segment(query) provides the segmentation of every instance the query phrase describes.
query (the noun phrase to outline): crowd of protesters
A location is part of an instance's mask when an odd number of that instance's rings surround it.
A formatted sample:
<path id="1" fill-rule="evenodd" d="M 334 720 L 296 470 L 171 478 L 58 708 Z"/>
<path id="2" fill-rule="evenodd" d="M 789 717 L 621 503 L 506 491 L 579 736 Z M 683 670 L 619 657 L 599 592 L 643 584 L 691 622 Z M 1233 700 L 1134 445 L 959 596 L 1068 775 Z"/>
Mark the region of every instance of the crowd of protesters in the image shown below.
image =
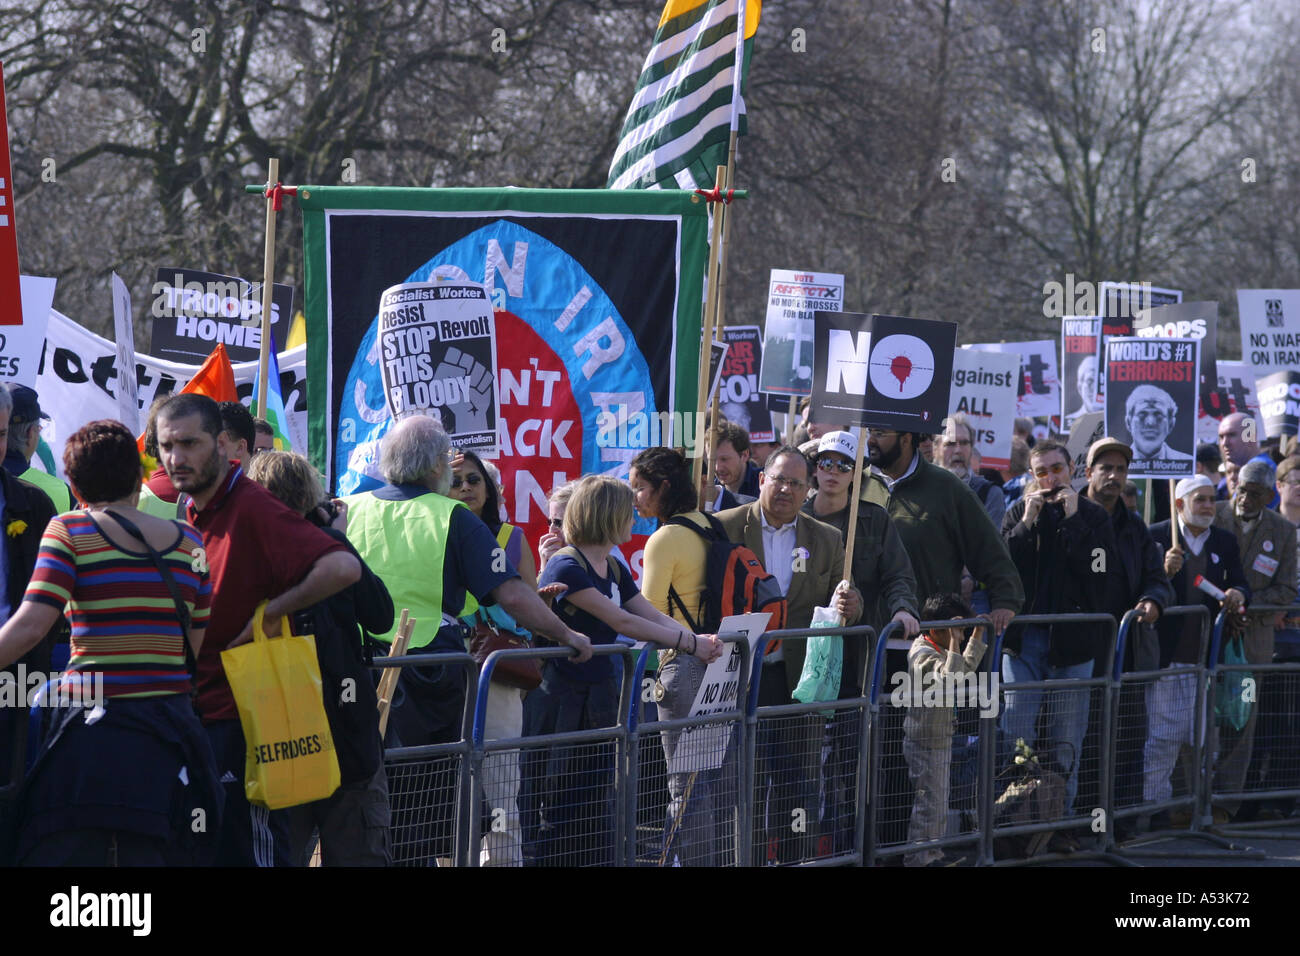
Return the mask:
<path id="1" fill-rule="evenodd" d="M 432 416 L 399 421 L 380 443 L 381 488 L 333 500 L 307 458 L 273 449 L 273 431 L 240 405 L 188 394 L 158 400 L 150 411 L 143 452 L 120 422 L 92 422 L 66 440 L 63 481 L 31 466 L 43 417 L 35 391 L 15 385 L 0 390 L 0 428 L 10 426 L 0 485 L 7 535 L 0 557 L 0 668 L 60 674 L 46 694 L 98 693 L 85 706 L 0 708 L 0 857 L 26 865 L 304 865 L 318 839 L 323 865 L 436 864 L 452 857 L 453 786 L 384 763 L 383 749 L 460 741 L 470 672 L 460 658 L 401 667 L 382 736 L 370 660 L 391 650 L 399 608 L 415 619 L 408 654 L 464 654 L 484 629 L 570 653 L 545 660 L 535 687 L 493 680 L 486 701 L 485 738 L 521 743 L 487 753 L 481 773 L 491 826 L 481 832 L 480 863 L 509 866 L 613 863 L 613 749 L 603 744 L 527 745 L 528 739 L 617 726 L 624 658 L 598 648 L 641 641 L 657 652 L 650 669 L 659 720 L 688 717 L 708 664 L 725 653 L 705 610 L 712 541 L 746 546 L 785 596 L 786 627 L 809 628 L 817 608 L 832 608 L 844 625 L 898 626 L 887 667 L 923 679 L 978 670 L 995 635 L 1003 635 L 997 761 L 1037 751 L 1063 778 L 1065 815 L 1079 811 L 1098 785 L 1080 772 L 1099 746 L 1087 695 L 1016 689 L 1017 684 L 1108 675 L 1113 628 L 1096 623 L 1017 625 L 1017 615 L 1137 614 L 1120 666 L 1157 677 L 1122 687 L 1115 787 L 1122 803 L 1167 800 L 1195 739 L 1196 678 L 1184 665 L 1208 662 L 1198 617 L 1163 613 L 1177 604 L 1225 611 L 1249 665 L 1300 660 L 1300 616 L 1251 611 L 1296 603 L 1300 468 L 1294 439 L 1258 445 L 1238 414 L 1222 420 L 1219 444 L 1198 450 L 1195 475 L 1138 514 L 1127 443 L 1103 437 L 1085 452 L 1086 485 L 1076 489 L 1070 450 L 1019 421 L 1007 469 L 982 468 L 971 423 L 955 414 L 937 435 L 867 429 L 860 476 L 857 432 L 804 417 L 789 441 L 752 442 L 744 428 L 722 420 L 709 432 L 706 466 L 715 487 L 702 511 L 690 460 L 672 448 L 645 448 L 631 461 L 628 481 L 590 475 L 556 488 L 548 500 L 549 529 L 537 542 L 504 520 L 503 492 L 493 463 L 456 448 Z M 329 800 L 273 812 L 245 799 L 245 742 L 219 652 L 251 640 L 254 612 L 264 601 L 266 633 L 314 633 L 342 784 Z M 839 850 L 852 835 L 856 788 L 835 768 L 856 766 L 853 721 L 805 714 L 777 735 L 759 723 L 753 837 L 767 864 L 817 856 L 817 831 L 787 825 L 796 808 L 821 806 L 820 837 Z M 877 839 L 930 842 L 948 831 L 957 723 L 950 708 L 926 712 L 886 708 Z M 1300 786 L 1300 695 L 1280 676 L 1263 675 L 1257 701 L 1242 721 L 1213 728 L 1215 792 Z M 675 758 L 683 732 L 662 732 L 663 839 L 654 857 L 664 864 L 714 865 L 734 832 L 735 768 L 686 773 Z M 790 704 L 805 667 L 805 643 L 792 639 L 765 647 L 757 691 L 759 706 Z M 868 644 L 845 639 L 838 696 L 861 697 Z M 637 516 L 657 522 L 643 552 L 639 584 L 622 552 Z M 1290 814 L 1287 802 L 1218 803 L 1217 817 Z M 950 860 L 934 847 L 907 854 L 907 866 L 942 866 Z M 942 624 L 980 616 L 987 630 Z M 849 580 L 841 581 L 848 539 L 854 543 Z M 849 526 L 855 477 L 860 489 L 855 528 Z"/>

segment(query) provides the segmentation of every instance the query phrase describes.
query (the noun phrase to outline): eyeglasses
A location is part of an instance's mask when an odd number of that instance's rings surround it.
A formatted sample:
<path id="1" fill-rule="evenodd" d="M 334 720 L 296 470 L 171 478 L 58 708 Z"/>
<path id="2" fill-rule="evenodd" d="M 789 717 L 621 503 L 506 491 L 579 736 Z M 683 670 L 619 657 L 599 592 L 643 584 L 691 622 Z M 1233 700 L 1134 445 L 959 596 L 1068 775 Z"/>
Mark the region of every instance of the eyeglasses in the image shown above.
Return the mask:
<path id="1" fill-rule="evenodd" d="M 1284 485 L 1292 487 L 1300 486 L 1300 474 L 1290 476 L 1278 482 L 1280 485 Z"/>
<path id="2" fill-rule="evenodd" d="M 481 476 L 475 473 L 473 473 L 463 478 L 457 476 L 452 478 L 451 489 L 459 489 L 463 484 L 467 484 L 472 487 L 476 487 L 482 484 L 483 480 Z"/>
<path id="3" fill-rule="evenodd" d="M 787 487 L 791 490 L 796 492 L 807 488 L 809 484 L 805 481 L 782 476 L 770 475 L 767 479 L 778 487 Z"/>
<path id="4" fill-rule="evenodd" d="M 1048 474 L 1055 475 L 1059 475 L 1067 472 L 1067 465 L 1057 462 L 1046 466 L 1041 465 L 1035 468 L 1033 473 L 1036 478 L 1045 478 Z"/>
<path id="5" fill-rule="evenodd" d="M 967 447 L 972 447 L 972 442 L 968 439 L 944 439 L 942 443 L 944 447 L 958 446 Z"/>
<path id="6" fill-rule="evenodd" d="M 894 438 L 899 434 L 896 430 L 892 430 L 876 428 L 869 428 L 867 430 L 870 436 L 876 438 Z"/>
<path id="7" fill-rule="evenodd" d="M 839 461 L 826 457 L 818 460 L 817 466 L 820 470 L 827 471 L 835 470 L 841 473 L 848 473 L 852 471 L 854 467 L 853 463 L 847 462 Z"/>

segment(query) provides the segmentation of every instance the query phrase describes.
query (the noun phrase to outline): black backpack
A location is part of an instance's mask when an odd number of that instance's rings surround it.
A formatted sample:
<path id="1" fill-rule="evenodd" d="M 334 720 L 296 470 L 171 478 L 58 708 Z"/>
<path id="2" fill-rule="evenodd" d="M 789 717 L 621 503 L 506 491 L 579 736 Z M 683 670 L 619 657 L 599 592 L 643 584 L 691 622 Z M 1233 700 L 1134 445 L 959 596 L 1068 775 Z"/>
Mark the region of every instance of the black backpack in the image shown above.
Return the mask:
<path id="1" fill-rule="evenodd" d="M 665 523 L 689 528 L 705 540 L 707 549 L 705 589 L 696 620 L 687 610 L 680 596 L 670 584 L 668 595 L 670 609 L 674 603 L 692 632 L 714 635 L 725 617 L 755 612 L 772 612 L 766 631 L 785 628 L 788 604 L 775 576 L 767 572 L 753 551 L 744 545 L 729 541 L 722 524 L 712 515 L 705 515 L 710 527 L 706 530 L 680 514 Z"/>
<path id="2" fill-rule="evenodd" d="M 295 633 L 314 635 L 322 682 L 323 703 L 333 739 L 343 785 L 365 782 L 373 776 L 382 762 L 382 744 L 378 729 L 377 697 L 367 664 L 368 653 L 365 649 L 355 619 L 344 621 L 336 618 L 328 600 L 294 613 Z"/>

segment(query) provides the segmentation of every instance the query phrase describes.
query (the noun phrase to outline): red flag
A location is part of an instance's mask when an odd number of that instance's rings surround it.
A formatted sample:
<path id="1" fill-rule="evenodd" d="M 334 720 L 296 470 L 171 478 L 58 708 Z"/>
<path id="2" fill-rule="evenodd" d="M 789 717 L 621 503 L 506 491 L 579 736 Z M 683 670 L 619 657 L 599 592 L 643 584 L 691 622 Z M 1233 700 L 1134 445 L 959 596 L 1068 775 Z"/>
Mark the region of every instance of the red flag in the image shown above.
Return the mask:
<path id="1" fill-rule="evenodd" d="M 206 395 L 218 402 L 229 401 L 238 401 L 233 369 L 224 344 L 218 343 L 216 347 L 186 386 L 181 389 L 181 393 L 194 393 Z"/>
<path id="2" fill-rule="evenodd" d="M 181 389 L 179 393 L 195 393 L 205 395 L 218 402 L 229 401 L 239 401 L 231 363 L 224 345 L 219 343 L 188 383 Z M 138 447 L 143 455 L 144 449 L 144 434 L 138 437 Z"/>
<path id="3" fill-rule="evenodd" d="M 13 185 L 11 176 L 9 143 L 3 84 L 2 64 L 0 64 L 0 325 L 23 325 L 20 282 Z"/>

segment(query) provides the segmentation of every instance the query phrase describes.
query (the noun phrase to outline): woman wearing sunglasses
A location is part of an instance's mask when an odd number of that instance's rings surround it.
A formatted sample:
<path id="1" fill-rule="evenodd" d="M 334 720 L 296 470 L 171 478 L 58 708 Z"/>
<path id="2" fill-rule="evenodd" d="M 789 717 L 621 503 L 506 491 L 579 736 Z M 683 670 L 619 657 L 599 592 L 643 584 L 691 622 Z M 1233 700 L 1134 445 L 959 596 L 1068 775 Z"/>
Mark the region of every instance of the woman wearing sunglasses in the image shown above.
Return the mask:
<path id="1" fill-rule="evenodd" d="M 892 618 L 902 623 L 909 638 L 918 634 L 916 584 L 910 561 L 889 515 L 882 507 L 865 501 L 859 501 L 853 561 L 853 582 L 863 595 L 864 611 L 862 621 L 880 629 Z M 820 439 L 814 461 L 815 490 L 803 506 L 804 513 L 837 528 L 846 540 L 857 447 L 856 437 L 849 431 L 828 432 Z M 841 689 L 857 691 L 861 659 L 850 640 L 846 645 Z"/>
<path id="2" fill-rule="evenodd" d="M 462 451 L 452 459 L 453 472 L 450 496 L 460 500 L 492 531 L 510 563 L 530 587 L 536 588 L 536 564 L 522 529 L 501 520 L 499 491 L 483 462 L 473 451 Z M 516 797 L 519 786 L 518 771 L 513 764 L 518 759 L 506 750 L 488 754 L 484 761 L 484 796 L 490 806 L 504 808 L 506 812 L 502 827 L 495 824 L 483 839 L 479 865 L 523 866 L 523 856 Z M 494 680 L 490 685 L 487 705 L 485 735 L 486 739 L 515 739 L 523 736 L 524 692 L 518 688 Z M 481 616 L 488 619 L 500 632 L 513 632 L 531 640 L 529 632 L 518 626 L 512 617 L 497 605 L 471 608 L 464 620 L 472 624 Z"/>

